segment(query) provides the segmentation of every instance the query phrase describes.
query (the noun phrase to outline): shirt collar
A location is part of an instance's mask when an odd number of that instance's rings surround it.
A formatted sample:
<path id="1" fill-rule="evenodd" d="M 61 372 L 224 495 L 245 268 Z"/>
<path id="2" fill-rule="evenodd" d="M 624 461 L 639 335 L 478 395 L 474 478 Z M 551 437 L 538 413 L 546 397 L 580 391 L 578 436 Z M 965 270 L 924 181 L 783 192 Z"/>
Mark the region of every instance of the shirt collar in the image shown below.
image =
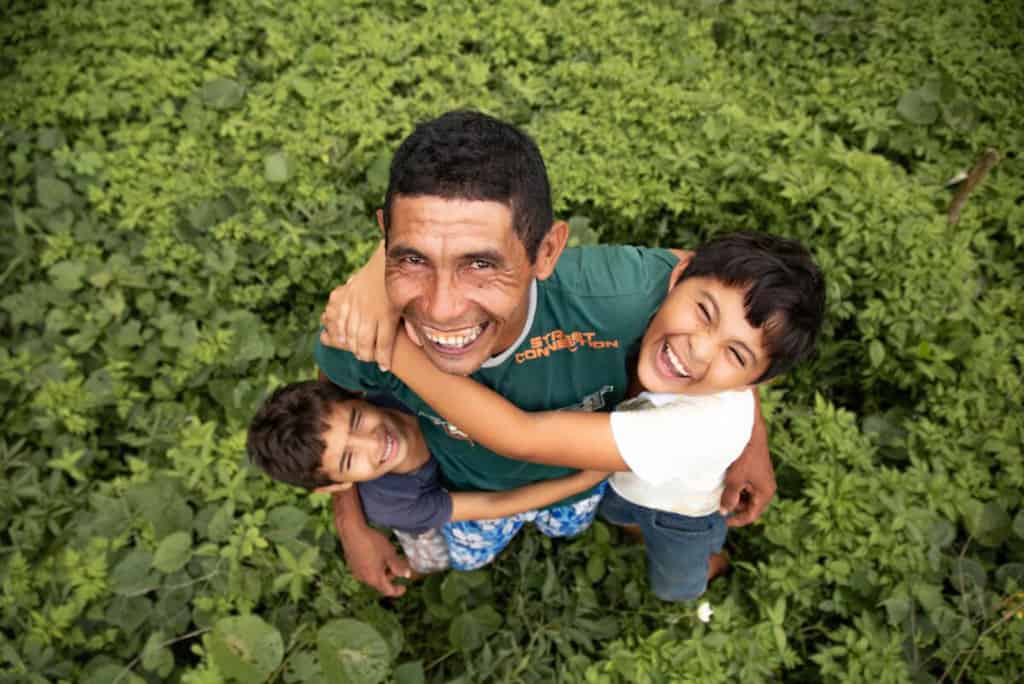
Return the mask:
<path id="1" fill-rule="evenodd" d="M 510 358 L 527 337 L 534 321 L 537 303 L 537 280 L 533 279 L 530 286 L 528 315 L 523 328 L 516 341 L 500 354 L 491 357 L 482 364 L 481 368 L 491 368 L 496 367 L 502 364 Z"/>

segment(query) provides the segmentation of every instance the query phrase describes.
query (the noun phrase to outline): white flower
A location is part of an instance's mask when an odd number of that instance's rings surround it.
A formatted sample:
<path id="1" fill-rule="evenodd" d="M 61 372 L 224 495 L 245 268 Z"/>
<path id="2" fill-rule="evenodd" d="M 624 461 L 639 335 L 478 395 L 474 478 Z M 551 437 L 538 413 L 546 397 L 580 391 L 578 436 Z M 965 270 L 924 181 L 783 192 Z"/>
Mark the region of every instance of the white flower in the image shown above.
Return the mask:
<path id="1" fill-rule="evenodd" d="M 700 621 L 704 623 L 708 623 L 713 615 L 713 610 L 709 602 L 705 601 L 698 606 L 697 612 L 697 616 Z"/>

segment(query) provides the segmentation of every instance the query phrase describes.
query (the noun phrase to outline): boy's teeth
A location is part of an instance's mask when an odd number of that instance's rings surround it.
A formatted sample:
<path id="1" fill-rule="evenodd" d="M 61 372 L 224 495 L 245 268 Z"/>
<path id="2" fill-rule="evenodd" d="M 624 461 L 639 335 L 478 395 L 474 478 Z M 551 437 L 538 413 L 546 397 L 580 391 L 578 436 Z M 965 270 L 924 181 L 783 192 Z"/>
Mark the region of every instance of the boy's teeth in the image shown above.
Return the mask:
<path id="1" fill-rule="evenodd" d="M 690 377 L 683 367 L 680 361 L 666 341 L 665 347 L 667 358 L 675 371 L 680 375 L 684 377 Z"/>
<path id="2" fill-rule="evenodd" d="M 474 341 L 483 331 L 484 325 L 482 324 L 460 334 L 454 335 L 447 335 L 435 334 L 424 332 L 425 336 L 433 343 L 443 346 L 456 348 L 465 346 Z"/>

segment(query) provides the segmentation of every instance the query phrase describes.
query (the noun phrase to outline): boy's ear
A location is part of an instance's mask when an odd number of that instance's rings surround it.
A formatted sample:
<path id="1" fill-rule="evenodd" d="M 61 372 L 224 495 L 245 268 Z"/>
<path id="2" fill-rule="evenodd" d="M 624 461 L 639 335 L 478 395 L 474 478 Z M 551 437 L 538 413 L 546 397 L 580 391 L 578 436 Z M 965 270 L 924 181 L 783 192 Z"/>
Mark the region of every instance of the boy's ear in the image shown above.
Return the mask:
<path id="1" fill-rule="evenodd" d="M 683 254 L 686 256 L 681 256 L 679 261 L 672 271 L 669 279 L 668 290 L 671 291 L 679 281 L 683 274 L 686 268 L 689 264 L 692 253 L 683 253 L 677 252 L 677 254 Z"/>
<path id="2" fill-rule="evenodd" d="M 382 236 L 386 235 L 384 220 L 383 208 L 378 208 L 376 212 L 377 223 Z"/>
<path id="3" fill-rule="evenodd" d="M 353 483 L 351 482 L 338 482 L 315 488 L 313 493 L 328 494 L 332 494 L 332 493 L 345 491 L 351 488 Z"/>
<path id="4" fill-rule="evenodd" d="M 539 280 L 545 280 L 552 274 L 560 256 L 567 244 L 569 233 L 569 224 L 564 221 L 556 221 L 552 226 L 539 245 L 534 265 L 534 275 Z"/>

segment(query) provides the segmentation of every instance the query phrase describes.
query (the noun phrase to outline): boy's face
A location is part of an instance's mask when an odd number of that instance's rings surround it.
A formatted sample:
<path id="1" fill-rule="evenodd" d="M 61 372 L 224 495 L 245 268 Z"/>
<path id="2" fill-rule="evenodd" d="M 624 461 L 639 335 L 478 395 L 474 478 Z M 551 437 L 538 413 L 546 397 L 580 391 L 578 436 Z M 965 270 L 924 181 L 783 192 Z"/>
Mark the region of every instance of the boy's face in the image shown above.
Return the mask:
<path id="1" fill-rule="evenodd" d="M 650 324 L 643 339 L 638 364 L 638 379 L 645 389 L 652 392 L 700 395 L 743 389 L 753 384 L 771 363 L 764 343 L 762 329 L 753 327 L 746 320 L 744 304 L 745 288 L 730 287 L 713 278 L 691 277 L 675 285 Z"/>
<path id="2" fill-rule="evenodd" d="M 322 435 L 326 446 L 321 458 L 321 469 L 335 483 L 348 485 L 352 483 L 372 480 L 395 470 L 403 471 L 403 464 L 414 462 L 425 445 L 413 421 L 404 420 L 402 415 L 360 400 L 349 400 L 335 406 L 328 419 L 328 428 Z M 317 491 L 334 491 L 348 487 L 327 486 Z"/>

